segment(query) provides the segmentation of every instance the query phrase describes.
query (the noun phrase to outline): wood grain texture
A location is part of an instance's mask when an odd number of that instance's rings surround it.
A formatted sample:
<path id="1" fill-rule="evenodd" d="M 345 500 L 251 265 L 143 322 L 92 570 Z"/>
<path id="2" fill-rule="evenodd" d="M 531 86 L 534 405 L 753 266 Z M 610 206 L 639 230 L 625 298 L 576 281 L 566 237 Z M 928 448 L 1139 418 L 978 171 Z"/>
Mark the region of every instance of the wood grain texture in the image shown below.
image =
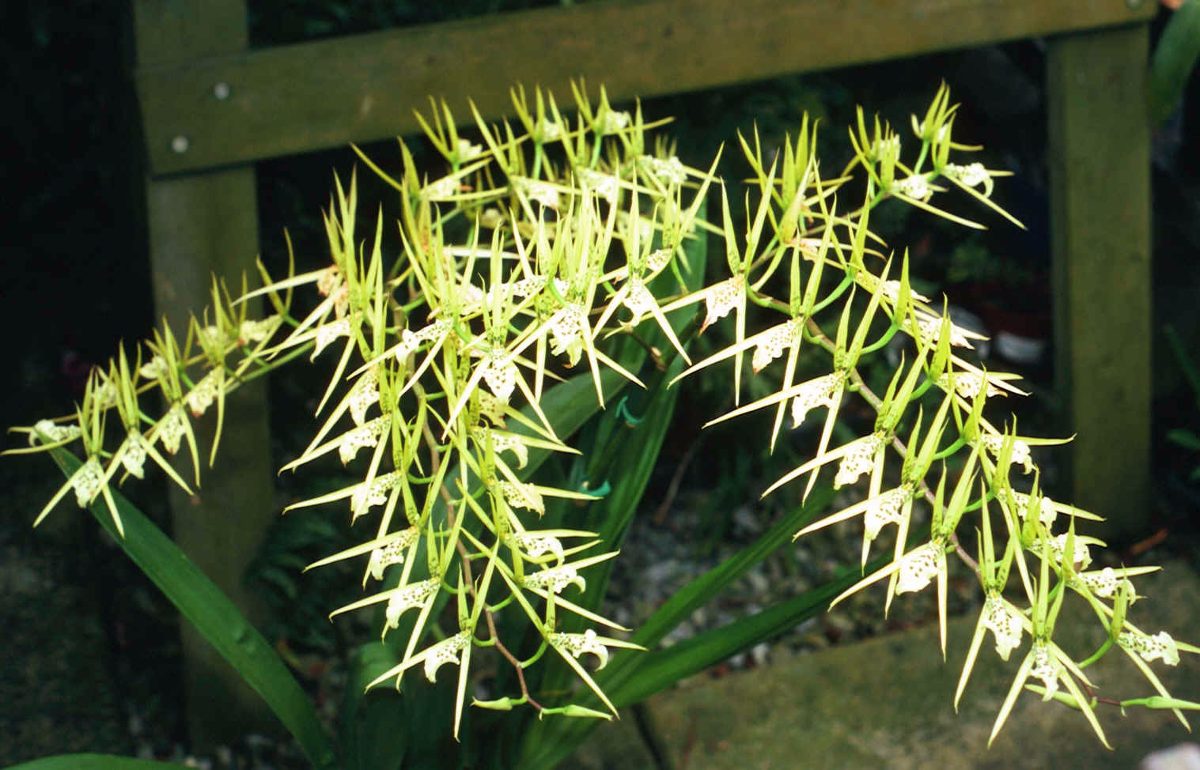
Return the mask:
<path id="1" fill-rule="evenodd" d="M 178 335 L 185 334 L 188 315 L 207 307 L 213 273 L 239 285 L 243 270 L 253 274 L 258 238 L 255 172 L 251 167 L 157 179 L 148 177 L 145 184 L 146 212 L 156 313 L 166 317 Z M 207 472 L 194 498 L 170 486 L 174 540 L 252 621 L 261 620 L 261 608 L 241 579 L 276 511 L 270 456 L 265 385 L 259 381 L 241 389 L 228 399 L 222 447 L 216 466 Z M 193 744 L 204 751 L 252 731 L 278 731 L 278 724 L 263 702 L 194 628 L 181 622 L 187 721 Z M 133 10 L 139 65 L 184 61 L 241 50 L 247 41 L 244 0 L 137 0 Z M 198 422 L 198 436 L 211 436 L 214 430 L 213 414 Z M 207 457 L 208 441 L 203 441 L 202 456 Z"/>
<path id="2" fill-rule="evenodd" d="M 609 0 L 386 31 L 309 43 L 174 62 L 146 61 L 137 78 L 151 166 L 156 175 L 221 166 L 393 136 L 414 130 L 413 109 L 426 109 L 428 95 L 444 97 L 458 110 L 470 95 L 487 118 L 507 114 L 510 86 L 541 84 L 562 95 L 573 76 L 606 85 L 614 99 L 674 93 L 783 75 L 915 55 L 1000 41 L 1130 23 L 1152 17 L 1156 3 L 1142 0 L 1133 8 L 1124 0 L 742 0 Z M 187 152 L 174 152 L 170 144 L 175 136 L 189 137 Z M 217 99 L 213 88 L 220 82 L 229 87 L 228 98 Z"/>
<path id="3" fill-rule="evenodd" d="M 1071 495 L 1074 502 L 1107 518 L 1106 535 L 1119 541 L 1140 533 L 1148 519 L 1150 494 L 1151 307 L 1150 130 L 1148 112 L 1148 28 L 1144 26 L 1076 35 L 1050 42 L 1047 65 L 1052 199 L 1053 265 L 1058 386 L 1068 403 L 1070 431 L 1077 433 L 1072 452 Z"/>

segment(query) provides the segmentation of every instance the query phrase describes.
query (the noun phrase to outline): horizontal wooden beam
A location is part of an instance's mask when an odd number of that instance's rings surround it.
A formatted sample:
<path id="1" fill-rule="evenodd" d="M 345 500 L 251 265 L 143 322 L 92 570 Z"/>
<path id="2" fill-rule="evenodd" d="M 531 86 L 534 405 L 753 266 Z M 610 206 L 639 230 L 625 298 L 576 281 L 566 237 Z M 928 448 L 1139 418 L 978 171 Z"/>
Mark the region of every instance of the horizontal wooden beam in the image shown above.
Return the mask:
<path id="1" fill-rule="evenodd" d="M 137 78 L 151 169 L 160 175 L 218 167 L 408 133 L 414 129 L 413 109 L 426 109 L 428 95 L 446 98 L 457 110 L 469 95 L 488 119 L 508 113 L 510 86 L 540 84 L 562 94 L 570 78 L 583 76 L 592 84 L 604 83 L 613 99 L 679 92 L 1009 40 L 1126 24 L 1152 17 L 1156 3 L 1149 0 L 803 0 L 607 0 L 575 6 L 510 13 L 273 48 L 187 62 L 142 67 Z"/>

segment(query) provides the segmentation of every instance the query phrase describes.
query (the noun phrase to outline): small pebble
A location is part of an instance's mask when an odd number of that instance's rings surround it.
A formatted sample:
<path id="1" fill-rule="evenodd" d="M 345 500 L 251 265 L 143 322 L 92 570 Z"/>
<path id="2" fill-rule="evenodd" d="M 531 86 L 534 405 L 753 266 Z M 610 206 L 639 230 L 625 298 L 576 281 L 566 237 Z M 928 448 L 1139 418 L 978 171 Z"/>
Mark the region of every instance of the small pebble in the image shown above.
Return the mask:
<path id="1" fill-rule="evenodd" d="M 1155 752 L 1145 757 L 1139 765 L 1137 770 L 1200 770 L 1200 745 L 1193 743 L 1186 743 Z"/>

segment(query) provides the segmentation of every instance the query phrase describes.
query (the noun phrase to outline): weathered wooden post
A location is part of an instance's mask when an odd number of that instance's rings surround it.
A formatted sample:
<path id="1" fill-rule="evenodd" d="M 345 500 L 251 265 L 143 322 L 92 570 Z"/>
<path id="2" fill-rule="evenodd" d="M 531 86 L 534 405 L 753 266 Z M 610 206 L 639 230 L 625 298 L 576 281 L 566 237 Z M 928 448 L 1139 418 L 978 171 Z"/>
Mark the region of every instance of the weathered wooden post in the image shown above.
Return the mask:
<path id="1" fill-rule="evenodd" d="M 1070 430 L 1078 432 L 1072 453 L 1070 493 L 1073 502 L 1106 516 L 1105 535 L 1114 540 L 1127 539 L 1145 528 L 1150 498 L 1151 291 L 1150 132 L 1147 96 L 1148 70 L 1148 27 L 1143 23 L 1118 29 L 1076 33 L 1050 41 L 1047 63 L 1055 318 L 1058 384 L 1069 405 Z"/>
<path id="2" fill-rule="evenodd" d="M 187 314 L 208 304 L 212 272 L 233 282 L 244 271 L 251 271 L 259 243 L 254 167 L 246 166 L 160 178 L 150 171 L 145 186 L 148 231 L 156 312 L 166 316 L 177 333 L 184 333 Z M 266 393 L 262 381 L 236 391 L 228 401 L 220 456 L 194 498 L 171 486 L 174 539 L 196 564 L 254 620 L 259 609 L 241 583 L 243 573 L 275 511 L 269 452 Z M 248 43 L 244 0 L 137 0 L 134 9 L 138 69 L 242 51 Z M 275 724 L 259 697 L 241 682 L 236 673 L 188 623 L 181 623 L 188 725 L 194 744 L 203 749 L 250 731 Z M 191 94 L 197 100 L 221 100 L 229 97 L 230 83 L 209 83 L 204 91 Z M 184 130 L 169 138 L 171 153 L 185 154 L 193 149 L 193 138 Z M 212 435 L 211 423 L 203 433 Z"/>

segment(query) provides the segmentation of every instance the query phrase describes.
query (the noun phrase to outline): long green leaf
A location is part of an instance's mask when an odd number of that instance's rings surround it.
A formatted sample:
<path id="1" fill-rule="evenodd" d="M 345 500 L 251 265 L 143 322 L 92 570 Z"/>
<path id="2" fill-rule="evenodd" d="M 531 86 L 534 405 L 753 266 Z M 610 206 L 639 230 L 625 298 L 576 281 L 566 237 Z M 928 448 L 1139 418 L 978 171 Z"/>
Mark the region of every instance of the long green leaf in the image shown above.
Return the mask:
<path id="1" fill-rule="evenodd" d="M 387 646 L 379 643 L 370 643 L 359 646 L 350 660 L 344 698 L 340 711 L 339 746 L 344 770 L 397 770 L 401 767 L 411 740 L 405 717 L 407 703 L 395 693 L 386 689 L 368 693 L 365 689 L 368 683 L 397 663 L 396 657 Z"/>
<path id="2" fill-rule="evenodd" d="M 444 678 L 435 685 L 421 685 L 420 698 L 404 697 L 386 686 L 366 692 L 365 685 L 396 664 L 397 658 L 387 646 L 379 643 L 369 643 L 360 646 L 352 657 L 342 710 L 339 737 L 340 770 L 456 770 L 464 765 L 459 743 L 453 738 L 452 727 L 455 693 L 452 680 Z M 471 713 L 464 715 L 465 735 L 470 735 Z"/>
<path id="3" fill-rule="evenodd" d="M 1171 113 L 1179 102 L 1190 75 L 1200 57 L 1200 0 L 1186 0 L 1170 17 L 1152 57 L 1150 76 L 1150 106 L 1151 118 L 1154 125 L 1161 124 Z"/>
<path id="4" fill-rule="evenodd" d="M 1168 324 L 1164 329 L 1164 334 L 1176 362 L 1192 390 L 1197 408 L 1200 409 L 1200 372 L 1188 352 L 1187 348 L 1182 339 L 1172 325 Z"/>
<path id="5" fill-rule="evenodd" d="M 335 765 L 333 748 L 307 696 L 269 643 L 244 617 L 238 609 L 185 554 L 130 502 L 114 490 L 113 497 L 125 529 L 124 538 L 118 535 L 103 502 L 93 503 L 90 511 L 139 568 L 161 590 L 180 612 L 238 672 L 246 683 L 262 696 L 272 710 L 296 740 L 313 765 L 319 768 L 331 768 Z M 53 459 L 69 478 L 81 464 L 74 455 L 63 449 L 52 450 Z"/>
<path id="6" fill-rule="evenodd" d="M 183 767 L 183 764 L 122 757 L 113 755 L 95 754 L 63 754 L 39 759 L 9 767 L 8 770 L 160 770 Z"/>

